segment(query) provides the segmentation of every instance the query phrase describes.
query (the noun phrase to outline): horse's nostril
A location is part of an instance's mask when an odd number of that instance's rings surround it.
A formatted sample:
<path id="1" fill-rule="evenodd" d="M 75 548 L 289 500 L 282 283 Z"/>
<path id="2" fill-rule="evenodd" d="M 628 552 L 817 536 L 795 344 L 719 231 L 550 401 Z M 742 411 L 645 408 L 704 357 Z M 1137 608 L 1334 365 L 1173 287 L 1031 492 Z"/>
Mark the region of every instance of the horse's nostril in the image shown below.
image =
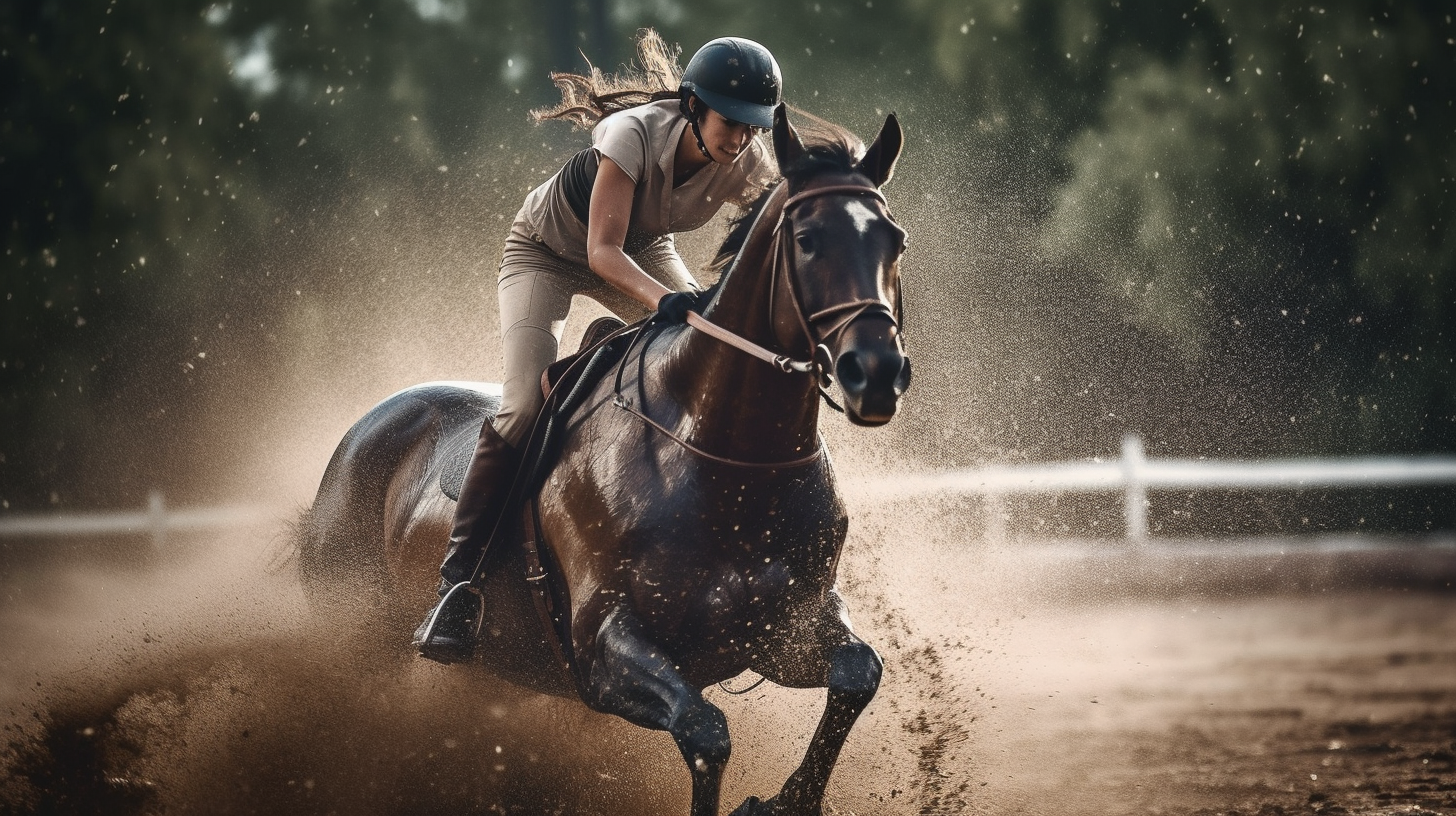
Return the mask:
<path id="1" fill-rule="evenodd" d="M 910 357 L 904 355 L 901 369 L 895 380 L 894 391 L 897 396 L 903 395 L 908 389 L 911 382 L 912 376 L 911 362 Z"/>
<path id="2" fill-rule="evenodd" d="M 837 378 L 842 389 L 848 392 L 855 392 L 862 391 L 867 383 L 867 374 L 857 354 L 852 352 L 841 355 L 835 367 Z"/>

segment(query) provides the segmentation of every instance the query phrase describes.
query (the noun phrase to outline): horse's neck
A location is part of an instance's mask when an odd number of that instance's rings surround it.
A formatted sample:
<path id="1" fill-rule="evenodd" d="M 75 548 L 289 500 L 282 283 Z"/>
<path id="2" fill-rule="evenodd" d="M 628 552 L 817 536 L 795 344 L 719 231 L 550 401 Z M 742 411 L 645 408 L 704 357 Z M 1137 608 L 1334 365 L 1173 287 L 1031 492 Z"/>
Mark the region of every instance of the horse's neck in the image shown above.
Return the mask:
<path id="1" fill-rule="evenodd" d="M 670 387 L 683 407 L 693 437 L 711 451 L 731 450 L 734 457 L 760 461 L 795 459 L 812 451 L 817 444 L 817 392 L 812 376 L 787 372 L 697 330 L 688 329 L 680 336 L 670 367 Z M 718 292 L 703 317 L 742 337 L 779 354 L 804 352 L 782 348 L 771 312 L 773 297 L 774 234 L 787 194 L 781 186 L 764 207 L 737 258 L 726 271 Z"/>

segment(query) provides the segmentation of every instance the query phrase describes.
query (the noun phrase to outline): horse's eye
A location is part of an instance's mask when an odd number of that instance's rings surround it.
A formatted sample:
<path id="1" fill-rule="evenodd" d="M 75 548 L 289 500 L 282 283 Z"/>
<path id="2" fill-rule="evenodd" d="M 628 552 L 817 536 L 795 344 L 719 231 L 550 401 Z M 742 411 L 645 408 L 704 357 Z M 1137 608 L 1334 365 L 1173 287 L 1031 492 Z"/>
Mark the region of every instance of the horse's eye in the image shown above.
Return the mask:
<path id="1" fill-rule="evenodd" d="M 796 236 L 796 241 L 799 248 L 802 253 L 807 254 L 812 253 L 814 249 L 814 242 L 812 236 L 807 233 L 801 233 Z"/>

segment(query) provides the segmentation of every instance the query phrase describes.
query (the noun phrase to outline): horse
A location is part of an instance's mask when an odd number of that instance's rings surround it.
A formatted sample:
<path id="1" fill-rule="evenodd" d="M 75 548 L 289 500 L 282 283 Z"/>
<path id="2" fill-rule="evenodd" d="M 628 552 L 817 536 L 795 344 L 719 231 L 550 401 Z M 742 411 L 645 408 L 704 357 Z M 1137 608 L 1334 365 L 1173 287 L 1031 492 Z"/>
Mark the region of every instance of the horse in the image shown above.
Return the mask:
<path id="1" fill-rule="evenodd" d="M 478 653 L 489 671 L 529 690 L 578 699 L 591 708 L 672 736 L 691 777 L 691 815 L 718 816 L 720 780 L 732 748 L 725 716 L 701 691 L 750 670 L 783 687 L 828 688 L 825 708 L 805 757 L 774 797 L 745 799 L 733 816 L 820 814 L 827 782 L 851 728 L 877 691 L 884 666 L 877 652 L 854 632 L 835 580 L 849 521 L 818 427 L 821 392 L 837 381 L 847 419 L 858 426 L 882 426 L 893 418 L 909 383 L 910 366 L 901 341 L 900 261 L 907 239 L 880 193 L 900 154 L 904 134 L 892 113 L 867 151 L 851 133 L 826 122 L 797 129 L 780 105 L 771 133 L 782 179 L 764 192 L 732 229 L 719 256 L 723 274 L 687 323 L 644 328 L 609 376 L 583 386 L 577 409 L 563 420 L 557 456 L 541 478 L 534 498 L 511 518 L 516 546 L 492 545 L 479 582 L 485 602 Z M 341 591 L 387 606 L 397 599 L 427 599 L 451 519 L 452 501 L 440 490 L 441 476 L 467 456 L 478 428 L 499 406 L 498 390 L 479 384 L 435 383 L 408 388 L 374 407 L 341 441 L 327 469 L 301 538 L 301 569 L 315 599 Z M 549 573 L 554 619 L 540 614 L 542 573 Z"/>

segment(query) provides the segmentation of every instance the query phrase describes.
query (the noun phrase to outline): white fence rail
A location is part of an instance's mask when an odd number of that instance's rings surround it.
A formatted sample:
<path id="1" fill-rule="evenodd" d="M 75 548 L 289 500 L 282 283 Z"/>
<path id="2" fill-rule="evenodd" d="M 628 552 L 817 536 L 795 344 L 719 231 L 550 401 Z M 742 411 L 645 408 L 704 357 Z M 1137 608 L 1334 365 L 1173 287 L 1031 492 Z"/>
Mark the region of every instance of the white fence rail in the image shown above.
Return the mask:
<path id="1" fill-rule="evenodd" d="M 1233 461 L 1146 458 L 1141 438 L 1129 434 L 1123 440 L 1120 460 L 1052 463 L 956 470 L 926 475 L 908 475 L 851 481 L 845 485 L 860 501 L 887 501 L 941 493 L 980 495 L 987 506 L 986 538 L 996 540 L 1005 538 L 1005 498 L 1017 495 L 1122 491 L 1126 538 L 1132 542 L 1145 542 L 1149 535 L 1147 494 L 1150 489 L 1304 489 L 1456 485 L 1456 456 L 1374 457 Z M 277 522 L 278 514 L 256 506 L 169 509 L 160 493 L 153 492 L 146 507 L 138 511 L 11 515 L 0 516 L 0 538 L 30 538 L 99 535 L 148 534 L 159 548 L 170 533 L 242 527 Z"/>
<path id="2" fill-rule="evenodd" d="M 277 515 L 261 507 L 240 505 L 203 508 L 168 508 L 161 493 L 153 492 L 149 496 L 147 506 L 141 510 L 109 512 L 98 511 L 49 514 L 19 514 L 0 516 L 0 538 L 37 538 L 106 535 L 149 535 L 155 547 L 164 547 L 169 534 L 205 530 L 245 527 L 269 523 L 276 520 Z"/>
<path id="3" fill-rule="evenodd" d="M 860 498 L 880 500 L 902 499 L 939 493 L 980 495 L 986 502 L 988 540 L 1005 538 L 1005 497 L 1015 495 L 1122 491 L 1126 539 L 1136 543 L 1148 539 L 1148 489 L 1303 489 L 1456 485 L 1456 456 L 1404 457 L 1366 457 L 1248 461 L 1223 461 L 1146 458 L 1141 438 L 1131 434 L 1123 438 L 1121 458 L 1113 461 L 1070 462 L 957 470 L 929 475 L 910 475 L 862 481 L 852 486 Z"/>

